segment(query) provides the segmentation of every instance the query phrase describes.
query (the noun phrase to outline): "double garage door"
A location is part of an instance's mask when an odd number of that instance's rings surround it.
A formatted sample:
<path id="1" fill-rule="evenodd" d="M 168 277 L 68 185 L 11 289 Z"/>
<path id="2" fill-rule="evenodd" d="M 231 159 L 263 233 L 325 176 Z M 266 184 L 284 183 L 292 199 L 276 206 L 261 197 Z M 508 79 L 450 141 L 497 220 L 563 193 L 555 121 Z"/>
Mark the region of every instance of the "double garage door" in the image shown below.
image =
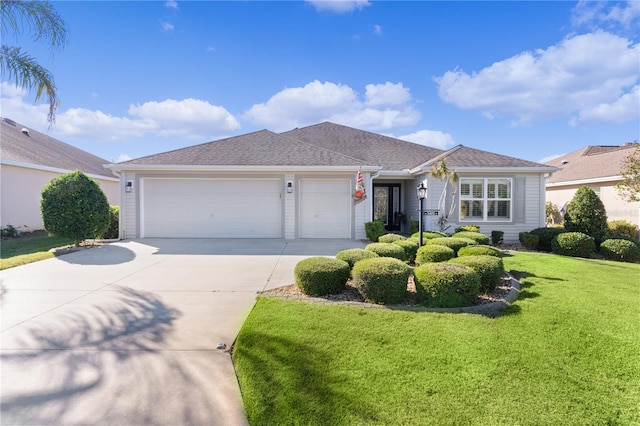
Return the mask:
<path id="1" fill-rule="evenodd" d="M 283 213 L 284 199 L 282 179 L 278 178 L 268 179 L 207 179 L 187 178 L 181 179 L 147 178 L 142 180 L 141 219 L 141 237 L 198 238 L 284 238 L 283 228 L 285 217 Z M 299 179 L 298 198 L 296 205 L 297 233 L 299 238 L 351 238 L 352 206 L 350 179 L 304 179 Z M 289 224 L 291 228 L 296 228 L 296 224 Z"/>

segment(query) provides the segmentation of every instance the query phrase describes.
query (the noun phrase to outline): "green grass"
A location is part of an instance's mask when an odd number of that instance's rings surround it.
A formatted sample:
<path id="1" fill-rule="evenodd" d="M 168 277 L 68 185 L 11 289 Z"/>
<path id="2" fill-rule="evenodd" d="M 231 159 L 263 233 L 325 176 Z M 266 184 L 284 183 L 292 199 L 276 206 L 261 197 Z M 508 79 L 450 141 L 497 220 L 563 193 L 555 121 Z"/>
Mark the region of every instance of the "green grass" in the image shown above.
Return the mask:
<path id="1" fill-rule="evenodd" d="M 571 258 L 539 253 L 518 253 L 504 259 L 506 268 L 520 276 L 523 290 L 519 299 L 504 315 L 494 319 L 472 314 L 444 314 L 308 304 L 277 299 L 260 298 L 244 325 L 235 344 L 233 357 L 251 425 L 293 424 L 316 425 L 399 424 L 468 425 L 621 425 L 640 424 L 640 265 Z"/>
<path id="2" fill-rule="evenodd" d="M 50 237 L 46 235 L 39 235 L 37 236 L 26 236 L 19 238 L 4 240 L 0 241 L 0 270 L 6 269 L 17 266 L 49 258 L 54 257 L 54 254 L 48 251 L 52 248 L 73 244 L 73 240 L 68 238 L 60 237 Z"/>

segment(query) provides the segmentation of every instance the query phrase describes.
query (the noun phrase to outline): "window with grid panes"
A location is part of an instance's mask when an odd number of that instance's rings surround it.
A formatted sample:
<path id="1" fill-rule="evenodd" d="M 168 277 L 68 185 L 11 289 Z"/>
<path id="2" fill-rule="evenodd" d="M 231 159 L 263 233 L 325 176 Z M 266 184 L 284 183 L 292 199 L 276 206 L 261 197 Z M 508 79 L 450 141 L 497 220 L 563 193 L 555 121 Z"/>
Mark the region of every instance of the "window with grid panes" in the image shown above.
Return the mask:
<path id="1" fill-rule="evenodd" d="M 510 221 L 512 216 L 512 179 L 508 178 L 460 178 L 459 182 L 460 204 L 459 216 L 461 221 Z"/>

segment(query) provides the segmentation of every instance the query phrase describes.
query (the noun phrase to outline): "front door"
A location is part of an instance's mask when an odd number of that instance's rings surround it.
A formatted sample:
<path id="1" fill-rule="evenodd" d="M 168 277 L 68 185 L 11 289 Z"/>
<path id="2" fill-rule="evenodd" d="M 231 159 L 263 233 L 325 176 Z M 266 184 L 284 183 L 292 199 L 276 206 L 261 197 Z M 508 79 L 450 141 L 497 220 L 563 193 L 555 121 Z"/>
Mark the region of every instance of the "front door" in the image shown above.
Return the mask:
<path id="1" fill-rule="evenodd" d="M 401 184 L 374 184 L 373 189 L 374 195 L 373 200 L 374 220 L 383 220 L 386 231 L 400 231 L 403 217 L 401 207 L 401 198 L 400 196 Z"/>

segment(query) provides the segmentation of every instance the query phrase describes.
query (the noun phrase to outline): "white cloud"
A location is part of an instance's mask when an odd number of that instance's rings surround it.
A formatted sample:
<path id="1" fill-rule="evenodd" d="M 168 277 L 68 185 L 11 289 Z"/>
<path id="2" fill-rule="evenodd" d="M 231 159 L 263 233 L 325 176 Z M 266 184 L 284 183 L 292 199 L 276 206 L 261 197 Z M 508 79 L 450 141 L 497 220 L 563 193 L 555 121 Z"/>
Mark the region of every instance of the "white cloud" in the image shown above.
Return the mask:
<path id="1" fill-rule="evenodd" d="M 231 131 L 240 128 L 238 120 L 224 108 L 202 100 L 188 98 L 180 101 L 169 99 L 160 102 L 151 101 L 138 105 L 130 105 L 127 116 L 115 116 L 101 111 L 82 108 L 72 108 L 65 111 L 59 111 L 56 116 L 56 125 L 48 132 L 55 137 L 109 141 L 129 141 L 148 135 L 163 137 L 177 137 L 193 140 L 201 140 L 226 135 Z M 48 125 L 47 121 L 48 105 L 42 104 L 32 105 L 24 101 L 26 91 L 13 87 L 5 82 L 1 82 L 0 115 L 7 117 L 41 131 L 47 131 Z"/>
<path id="2" fill-rule="evenodd" d="M 444 150 L 447 149 L 455 144 L 454 138 L 450 134 L 439 131 L 429 130 L 421 130 L 414 133 L 400 136 L 397 138 L 404 140 Z"/>
<path id="3" fill-rule="evenodd" d="M 624 28 L 631 28 L 634 24 L 636 20 L 640 19 L 640 2 L 637 0 L 630 0 L 624 3 L 584 0 L 580 0 L 572 12 L 572 23 L 574 27 L 579 27 L 596 28 L 601 25 L 619 24 Z"/>
<path id="4" fill-rule="evenodd" d="M 129 155 L 125 153 L 126 154 L 120 154 L 116 160 L 115 162 L 117 163 L 131 160 L 132 159 Z"/>
<path id="5" fill-rule="evenodd" d="M 545 163 L 561 157 L 567 154 L 565 153 L 561 153 L 563 154 L 554 154 L 547 156 L 544 157 L 537 161 L 539 163 Z"/>
<path id="6" fill-rule="evenodd" d="M 640 46 L 627 39 L 602 31 L 568 38 L 544 50 L 540 49 L 534 52 L 525 52 L 499 62 L 472 74 L 459 70 L 449 71 L 435 79 L 439 87 L 439 94 L 442 100 L 464 109 L 478 110 L 489 117 L 503 115 L 516 115 L 518 125 L 539 120 L 570 116 L 588 111 L 601 104 L 614 104 L 636 85 L 640 76 L 638 65 Z M 630 112 L 619 110 L 619 117 L 608 117 L 616 120 L 630 116 Z"/>
<path id="7" fill-rule="evenodd" d="M 178 4 L 177 2 L 173 0 L 169 0 L 164 3 L 164 7 L 166 8 L 173 9 L 178 9 Z"/>
<path id="8" fill-rule="evenodd" d="M 319 11 L 329 11 L 341 14 L 351 12 L 357 9 L 359 10 L 371 4 L 368 0 L 353 0 L 349 1 L 337 0 L 305 0 L 311 4 Z"/>
<path id="9" fill-rule="evenodd" d="M 621 123 L 636 120 L 640 117 L 640 86 L 636 85 L 629 93 L 626 93 L 612 103 L 601 103 L 591 108 L 580 111 L 578 117 L 573 118 L 570 122 L 571 126 L 576 126 L 583 122 Z"/>
<path id="10" fill-rule="evenodd" d="M 267 126 L 276 132 L 324 121 L 329 121 L 370 130 L 377 130 L 414 125 L 420 118 L 420 113 L 414 109 L 410 103 L 411 97 L 409 91 L 400 84 L 387 83 L 380 85 L 366 85 L 365 101 L 360 100 L 358 95 L 350 86 L 315 80 L 302 87 L 288 88 L 274 95 L 265 103 L 253 105 L 245 114 L 245 118 L 254 123 Z"/>
<path id="11" fill-rule="evenodd" d="M 161 25 L 162 30 L 165 32 L 169 32 L 173 31 L 175 27 L 174 24 L 167 22 L 162 22 Z"/>
<path id="12" fill-rule="evenodd" d="M 375 26 L 374 24 L 374 34 L 377 35 L 381 35 L 382 33 L 382 28 L 381 26 L 376 24 Z"/>

